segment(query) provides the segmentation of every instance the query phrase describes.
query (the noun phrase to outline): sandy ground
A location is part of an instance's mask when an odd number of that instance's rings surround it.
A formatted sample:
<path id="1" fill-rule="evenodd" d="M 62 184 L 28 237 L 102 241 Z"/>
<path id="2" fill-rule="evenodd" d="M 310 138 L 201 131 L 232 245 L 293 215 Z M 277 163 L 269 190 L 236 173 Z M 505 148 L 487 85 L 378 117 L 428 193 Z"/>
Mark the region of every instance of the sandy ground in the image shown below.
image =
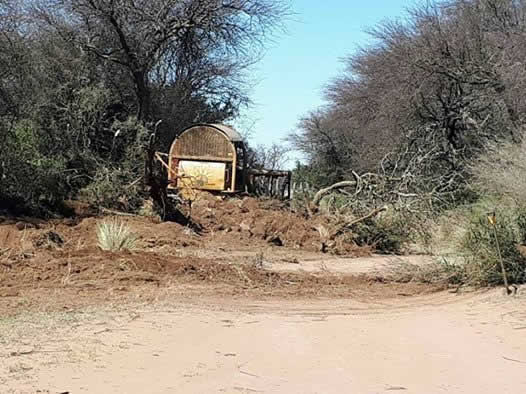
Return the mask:
<path id="1" fill-rule="evenodd" d="M 341 274 L 370 274 L 381 273 L 398 264 L 412 264 L 420 266 L 431 263 L 436 260 L 430 256 L 415 255 L 413 256 L 398 256 L 376 255 L 365 257 L 340 257 L 326 256 L 321 259 L 319 255 L 315 257 L 308 257 L 296 260 L 296 264 L 281 260 L 270 262 L 262 267 L 278 272 L 322 273 L 327 272 Z"/>
<path id="2" fill-rule="evenodd" d="M 265 301 L 207 298 L 191 301 L 167 301 L 146 305 L 129 305 L 107 309 L 86 310 L 81 313 L 28 314 L 1 323 L 4 345 L 0 360 L 1 393 L 256 393 L 381 393 L 394 392 L 417 393 L 526 393 L 526 296 L 507 298 L 499 291 L 464 295 L 456 295 L 446 292 L 430 295 L 369 302 L 345 300 L 277 300 Z"/>

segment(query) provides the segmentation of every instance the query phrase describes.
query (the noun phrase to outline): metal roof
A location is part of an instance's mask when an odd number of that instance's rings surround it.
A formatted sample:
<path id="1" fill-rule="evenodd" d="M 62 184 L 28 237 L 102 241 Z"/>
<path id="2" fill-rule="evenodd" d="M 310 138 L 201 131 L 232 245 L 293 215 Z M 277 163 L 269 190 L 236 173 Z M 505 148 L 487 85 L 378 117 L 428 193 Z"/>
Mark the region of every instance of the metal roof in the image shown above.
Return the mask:
<path id="1" fill-rule="evenodd" d="M 243 140 L 242 136 L 235 130 L 231 127 L 223 124 L 211 124 L 208 126 L 211 126 L 219 130 L 225 134 L 229 139 L 230 141 L 235 142 L 242 142 Z"/>

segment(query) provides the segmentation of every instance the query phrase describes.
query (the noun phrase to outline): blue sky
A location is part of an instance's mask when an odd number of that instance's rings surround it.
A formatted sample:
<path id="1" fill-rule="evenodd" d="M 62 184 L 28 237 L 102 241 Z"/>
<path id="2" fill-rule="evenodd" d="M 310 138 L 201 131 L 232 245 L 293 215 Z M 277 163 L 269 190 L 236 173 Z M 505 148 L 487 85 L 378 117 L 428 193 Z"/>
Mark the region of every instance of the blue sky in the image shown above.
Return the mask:
<path id="1" fill-rule="evenodd" d="M 254 88 L 251 96 L 256 105 L 243 113 L 243 118 L 235 125 L 242 132 L 251 127 L 250 143 L 254 145 L 263 144 L 280 143 L 285 135 L 295 128 L 301 116 L 323 104 L 322 87 L 342 70 L 341 57 L 351 53 L 360 46 L 367 45 L 370 39 L 364 30 L 386 19 L 403 17 L 406 8 L 415 4 L 415 0 L 371 0 L 367 1 L 349 0 L 291 0 L 294 14 L 287 23 L 287 33 L 276 38 L 263 59 L 255 68 L 254 73 L 257 84 Z"/>

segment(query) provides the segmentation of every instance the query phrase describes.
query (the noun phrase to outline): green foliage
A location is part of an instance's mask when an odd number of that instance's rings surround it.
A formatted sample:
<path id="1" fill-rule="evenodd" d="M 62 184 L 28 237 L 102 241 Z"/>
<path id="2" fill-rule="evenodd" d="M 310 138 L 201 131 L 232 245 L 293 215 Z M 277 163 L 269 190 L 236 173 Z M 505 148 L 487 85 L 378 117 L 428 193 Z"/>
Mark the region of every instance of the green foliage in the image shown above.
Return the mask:
<path id="1" fill-rule="evenodd" d="M 131 232 L 130 228 L 124 223 L 116 219 L 113 219 L 104 221 L 97 226 L 98 245 L 103 250 L 115 252 L 125 250 L 132 250 L 136 247 L 137 236 Z"/>
<path id="2" fill-rule="evenodd" d="M 123 171 L 117 168 L 110 168 L 103 167 L 98 169 L 94 176 L 92 181 L 84 188 L 79 191 L 79 198 L 95 207 L 102 208 L 112 208 L 124 211 L 132 210 L 137 207 L 140 202 L 136 201 L 137 191 L 128 181 L 131 177 L 129 173 Z"/>
<path id="3" fill-rule="evenodd" d="M 523 206 L 518 209 L 517 222 L 519 237 L 519 241 L 521 245 L 526 245 L 526 207 Z"/>
<path id="4" fill-rule="evenodd" d="M 503 282 L 500 265 L 500 259 L 497 248 L 499 246 L 510 283 L 522 283 L 526 281 L 526 258 L 520 252 L 519 246 L 526 244 L 526 177 L 524 163 L 524 155 L 526 151 L 526 140 L 514 144 L 509 142 L 491 143 L 484 152 L 470 165 L 470 171 L 473 177 L 473 190 L 480 196 L 479 201 L 462 210 L 466 221 L 465 232 L 460 242 L 459 249 L 464 258 L 463 266 L 465 282 L 479 286 L 496 285 Z M 497 221 L 495 228 L 488 223 L 488 212 L 496 212 Z"/>
<path id="5" fill-rule="evenodd" d="M 472 178 L 470 193 L 477 196 L 477 200 L 443 213 L 433 231 L 433 245 L 437 254 L 453 256 L 457 259 L 457 266 L 460 276 L 455 278 L 463 284 L 478 286 L 489 286 L 503 284 L 503 279 L 500 264 L 499 247 L 510 283 L 524 283 L 526 279 L 526 260 L 522 246 L 526 244 L 526 191 L 524 159 L 526 145 L 523 141 L 516 144 L 507 142 L 491 143 L 483 153 L 473 161 L 469 168 Z M 494 229 L 488 220 L 489 212 L 495 212 L 497 221 Z"/>
<path id="6" fill-rule="evenodd" d="M 474 206 L 469 213 L 469 222 L 467 231 L 460 245 L 460 251 L 464 257 L 463 267 L 465 282 L 471 285 L 480 286 L 486 286 L 502 284 L 503 280 L 500 266 L 498 248 L 499 248 L 510 283 L 523 283 L 526 279 L 526 258 L 519 253 L 518 245 L 521 239 L 521 222 L 518 218 L 523 217 L 524 213 L 509 209 L 498 209 L 496 213 L 497 221 L 495 228 L 488 222 L 486 206 L 483 204 Z"/>
<path id="7" fill-rule="evenodd" d="M 320 188 L 328 186 L 336 182 L 343 180 L 344 176 L 342 169 L 334 166 L 318 165 L 307 165 L 303 164 L 298 161 L 293 170 L 293 183 L 310 185 L 311 187 Z"/>
<path id="8" fill-rule="evenodd" d="M 65 162 L 61 157 L 47 156 L 42 148 L 42 136 L 38 126 L 29 121 L 21 121 L 11 125 L 9 132 L 5 133 L 3 143 L 0 176 L 0 200 L 4 202 L 5 206 L 10 207 L 19 212 L 45 214 L 57 209 L 67 193 L 67 186 L 64 181 L 67 172 Z"/>
<path id="9" fill-rule="evenodd" d="M 119 140 L 115 142 L 115 151 L 121 151 L 112 153 L 113 160 L 98 167 L 91 182 L 79 192 L 80 197 L 85 201 L 96 207 L 112 208 L 127 211 L 137 212 L 141 207 L 145 197 L 143 177 L 145 161 L 145 150 L 148 142 L 149 130 L 132 118 L 122 122 L 117 121 L 112 125 L 112 129 Z"/>
<path id="10" fill-rule="evenodd" d="M 193 122 L 216 122 L 233 118 L 248 101 L 244 71 L 253 62 L 255 52 L 243 50 L 263 45 L 266 33 L 278 25 L 285 8 L 277 1 L 263 1 L 257 6 L 247 3 L 233 13 L 204 1 L 197 6 L 208 16 L 201 26 L 187 24 L 195 11 L 172 2 L 169 6 L 159 1 L 144 2 L 145 7 L 132 7 L 128 1 L 106 7 L 85 0 L 80 7 L 70 7 L 74 2 L 57 2 L 51 7 L 27 7 L 21 2 L 9 2 L 9 6 L 0 5 L 0 159 L 0 208 L 16 214 L 23 213 L 47 216 L 56 215 L 65 199 L 83 198 L 93 205 L 131 211 L 139 210 L 143 196 L 145 149 L 149 135 L 146 122 L 162 120 L 158 137 L 160 151 L 166 149 L 179 131 Z M 171 9 L 159 23 L 168 28 L 160 30 L 171 36 L 159 36 L 159 28 L 147 22 L 138 30 L 137 22 L 152 13 L 156 13 L 165 6 Z M 217 30 L 209 28 L 214 25 L 232 32 L 231 26 L 238 26 L 237 33 L 223 35 L 218 41 Z M 189 28 L 183 36 L 169 28 L 178 21 Z M 117 10 L 122 19 L 110 23 L 108 18 Z M 123 40 L 113 39 L 124 31 L 127 44 L 122 48 Z M 134 56 L 119 57 L 131 49 Z M 114 55 L 106 57 L 99 55 L 109 51 Z M 86 47 L 85 42 L 90 36 L 92 45 Z M 227 24 L 211 23 L 227 20 Z"/>
<path id="11" fill-rule="evenodd" d="M 405 246 L 411 239 L 413 235 L 412 224 L 409 217 L 399 212 L 384 214 L 378 218 L 373 218 L 357 224 L 353 229 L 354 241 L 359 245 L 369 245 L 374 246 L 375 250 L 382 253 L 393 253 L 398 254 L 403 252 Z"/>
<path id="12" fill-rule="evenodd" d="M 80 197 L 95 206 L 134 211 L 140 207 L 143 196 L 143 179 L 146 147 L 150 132 L 132 117 L 121 121 L 109 113 L 108 108 L 113 99 L 109 90 L 97 86 L 83 87 L 68 84 L 48 92 L 55 103 L 43 106 L 29 117 L 14 121 L 0 118 L 3 142 L 2 162 L 0 177 L 0 199 L 11 212 L 41 215 L 51 215 L 60 210 L 64 199 Z"/>

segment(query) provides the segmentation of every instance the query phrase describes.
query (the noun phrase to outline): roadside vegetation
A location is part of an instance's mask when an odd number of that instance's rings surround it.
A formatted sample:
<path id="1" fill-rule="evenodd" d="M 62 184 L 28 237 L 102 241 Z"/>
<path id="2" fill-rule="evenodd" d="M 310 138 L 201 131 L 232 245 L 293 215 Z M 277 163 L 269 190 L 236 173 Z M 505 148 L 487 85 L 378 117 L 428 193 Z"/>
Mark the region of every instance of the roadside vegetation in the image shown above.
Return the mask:
<path id="1" fill-rule="evenodd" d="M 305 115 L 296 131 L 289 135 L 289 140 L 308 160 L 296 166 L 296 181 L 316 190 L 347 182 L 344 188 L 335 188 L 325 195 L 318 206 L 336 215 L 348 216 L 350 222 L 386 204 L 389 209 L 351 227 L 356 241 L 375 242 L 380 250 L 402 253 L 407 249 L 437 255 L 437 264 L 432 267 L 398 267 L 400 280 L 434 281 L 479 286 L 502 284 L 503 278 L 499 262 L 502 258 L 511 283 L 523 283 L 526 279 L 526 262 L 524 258 L 526 201 L 526 177 L 524 132 L 526 107 L 525 64 L 526 2 L 506 0 L 451 0 L 424 2 L 408 10 L 405 18 L 385 22 L 368 30 L 375 43 L 350 54 L 344 59 L 345 71 L 328 83 L 325 91 L 327 105 Z M 496 216 L 495 231 L 487 218 L 494 211 Z"/>

